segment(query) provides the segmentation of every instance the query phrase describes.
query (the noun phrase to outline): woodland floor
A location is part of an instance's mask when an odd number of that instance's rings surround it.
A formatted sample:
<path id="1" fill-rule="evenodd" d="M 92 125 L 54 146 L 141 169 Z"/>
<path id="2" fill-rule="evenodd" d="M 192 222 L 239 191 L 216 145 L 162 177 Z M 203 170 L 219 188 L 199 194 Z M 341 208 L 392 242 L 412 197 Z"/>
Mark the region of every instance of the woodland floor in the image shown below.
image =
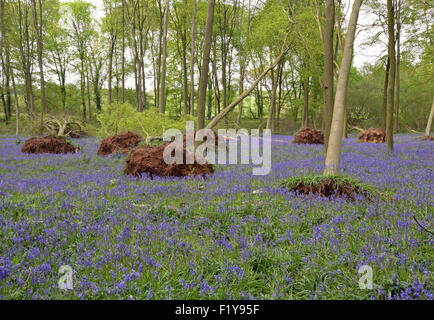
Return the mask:
<path id="1" fill-rule="evenodd" d="M 408 135 L 396 135 L 395 140 L 395 154 L 386 154 L 384 144 L 359 143 L 355 136 L 343 141 L 341 163 L 343 172 L 392 195 L 388 200 L 368 201 L 363 197 L 356 197 L 353 202 L 340 197 L 330 198 L 297 194 L 280 187 L 278 182 L 290 176 L 322 174 L 324 159 L 322 145 L 292 145 L 293 136 L 274 136 L 272 143 L 272 172 L 265 176 L 253 176 L 250 165 L 217 166 L 212 177 L 165 178 L 133 177 L 123 174 L 126 156 L 115 154 L 104 157 L 96 156 L 101 139 L 92 138 L 72 139 L 81 149 L 78 153 L 64 155 L 23 153 L 14 136 L 0 136 L 0 299 L 13 299 L 241 299 L 434 299 L 434 241 L 431 234 L 417 225 L 413 216 L 428 230 L 434 230 L 434 143 Z M 374 290 L 360 290 L 358 268 L 367 264 L 373 268 Z M 69 264 L 73 270 L 73 290 L 63 291 L 58 288 L 59 268 Z"/>

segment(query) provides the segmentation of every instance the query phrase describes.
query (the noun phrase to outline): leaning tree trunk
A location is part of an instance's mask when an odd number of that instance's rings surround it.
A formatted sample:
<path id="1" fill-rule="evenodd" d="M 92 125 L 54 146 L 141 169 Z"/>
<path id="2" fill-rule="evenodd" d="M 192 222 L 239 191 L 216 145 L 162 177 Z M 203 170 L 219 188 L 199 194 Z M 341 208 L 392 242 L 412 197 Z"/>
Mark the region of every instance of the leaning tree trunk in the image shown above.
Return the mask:
<path id="1" fill-rule="evenodd" d="M 349 22 L 347 34 L 344 47 L 342 61 L 338 78 L 337 85 L 336 94 L 334 102 L 332 122 L 330 132 L 329 143 L 326 154 L 324 175 L 332 175 L 337 173 L 339 168 L 341 147 L 344 121 L 346 94 L 353 55 L 353 49 L 355 36 L 360 8 L 363 0 L 354 0 L 352 11 Z"/>
<path id="2" fill-rule="evenodd" d="M 387 152 L 393 152 L 393 122 L 394 104 L 394 100 L 396 64 L 395 48 L 394 17 L 394 9 L 393 5 L 392 0 L 387 0 L 388 30 L 389 43 L 388 44 L 388 52 L 390 61 L 390 65 L 388 85 L 387 105 L 386 128 L 386 136 Z"/>
<path id="3" fill-rule="evenodd" d="M 197 130 L 203 129 L 205 126 L 205 112 L 206 94 L 208 79 L 208 73 L 210 58 L 211 43 L 213 30 L 214 10 L 215 4 L 215 0 L 210 0 L 208 6 L 208 10 L 207 15 L 205 36 L 203 50 L 202 62 L 201 73 L 199 83 L 198 101 L 197 108 Z"/>
<path id="4" fill-rule="evenodd" d="M 430 113 L 427 124 L 425 131 L 425 136 L 430 136 L 430 132 L 434 115 L 434 98 L 432 104 Z"/>
<path id="5" fill-rule="evenodd" d="M 288 50 L 290 48 L 286 48 L 288 49 L 284 50 L 274 63 L 264 70 L 254 82 L 251 86 L 240 95 L 230 104 L 225 108 L 208 124 L 206 128 L 211 129 L 215 127 L 222 118 L 223 118 L 231 111 L 242 101 L 256 88 L 258 84 L 270 70 L 274 69 Z M 262 116 L 262 111 L 261 114 Z"/>

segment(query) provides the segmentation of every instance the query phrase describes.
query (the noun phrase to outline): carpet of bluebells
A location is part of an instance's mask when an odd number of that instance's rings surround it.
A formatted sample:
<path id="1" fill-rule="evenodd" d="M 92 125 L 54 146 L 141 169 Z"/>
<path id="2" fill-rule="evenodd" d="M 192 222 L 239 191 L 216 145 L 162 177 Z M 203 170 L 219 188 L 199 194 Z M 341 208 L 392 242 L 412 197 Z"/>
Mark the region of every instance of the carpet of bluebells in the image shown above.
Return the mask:
<path id="1" fill-rule="evenodd" d="M 395 139 L 395 153 L 385 153 L 385 144 L 360 144 L 353 138 L 344 139 L 341 162 L 342 172 L 374 186 L 387 196 L 369 200 L 359 196 L 354 202 L 343 198 L 326 199 L 312 195 L 302 196 L 278 187 L 278 182 L 289 176 L 322 173 L 324 158 L 321 145 L 292 145 L 292 136 L 272 136 L 272 172 L 265 176 L 253 176 L 250 165 L 218 165 L 213 177 L 151 179 L 146 176 L 139 178 L 124 176 L 125 156 L 113 155 L 105 158 L 95 155 L 100 141 L 96 137 L 72 140 L 83 148 L 80 153 L 65 155 L 29 155 L 20 152 L 21 144 L 14 136 L 0 137 L 0 295 L 1 299 L 434 299 L 434 239 L 430 233 L 417 225 L 413 216 L 428 230 L 434 231 L 434 143 L 399 134 Z M 61 265 L 69 265 L 73 270 L 73 290 L 61 290 L 58 285 Z M 360 289 L 358 268 L 368 264 L 373 270 L 373 289 Z"/>

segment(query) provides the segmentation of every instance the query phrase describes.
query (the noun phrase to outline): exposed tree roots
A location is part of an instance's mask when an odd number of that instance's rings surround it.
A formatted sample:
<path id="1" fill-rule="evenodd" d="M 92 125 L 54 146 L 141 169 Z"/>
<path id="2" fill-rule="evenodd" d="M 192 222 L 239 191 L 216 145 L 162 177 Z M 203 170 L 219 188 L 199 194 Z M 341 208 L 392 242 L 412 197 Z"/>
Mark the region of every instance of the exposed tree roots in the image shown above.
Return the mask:
<path id="1" fill-rule="evenodd" d="M 124 172 L 125 174 L 138 176 L 145 173 L 149 173 L 152 179 L 154 176 L 173 177 L 180 177 L 198 175 L 212 175 L 214 171 L 213 166 L 205 162 L 205 164 L 200 164 L 196 162 L 193 164 L 179 164 L 175 163 L 171 164 L 166 164 L 163 157 L 164 150 L 168 144 L 164 144 L 156 147 L 148 146 L 142 146 L 132 152 L 130 156 L 127 160 L 127 164 Z M 183 152 L 183 161 L 186 162 L 186 156 L 192 152 L 186 150 L 185 143 L 184 146 L 179 146 Z M 172 154 L 174 156 L 175 150 L 173 150 Z"/>
<path id="2" fill-rule="evenodd" d="M 386 133 L 380 128 L 370 128 L 360 133 L 358 136 L 359 141 L 365 143 L 385 143 L 386 141 Z"/>
<path id="3" fill-rule="evenodd" d="M 50 135 L 42 137 L 31 138 L 26 141 L 25 142 L 21 150 L 22 152 L 29 153 L 37 154 L 44 153 L 63 154 L 68 153 L 75 153 L 79 151 L 79 147 L 75 146 L 69 142 L 63 137 Z"/>
<path id="4" fill-rule="evenodd" d="M 129 131 L 127 132 L 123 132 L 116 135 L 105 138 L 102 142 L 98 150 L 98 155 L 105 156 L 114 153 L 118 152 L 127 153 L 136 148 L 141 141 L 143 141 L 142 137 L 135 133 Z"/>
<path id="5" fill-rule="evenodd" d="M 307 127 L 304 128 L 297 132 L 292 143 L 295 144 L 324 144 L 324 134 L 322 131 Z"/>

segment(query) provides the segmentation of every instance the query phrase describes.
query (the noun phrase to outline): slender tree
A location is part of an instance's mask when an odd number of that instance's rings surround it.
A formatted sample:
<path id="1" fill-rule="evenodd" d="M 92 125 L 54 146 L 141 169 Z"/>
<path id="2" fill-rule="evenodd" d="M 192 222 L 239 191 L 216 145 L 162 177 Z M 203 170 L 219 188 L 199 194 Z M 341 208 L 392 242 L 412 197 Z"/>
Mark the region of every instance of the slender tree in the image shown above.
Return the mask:
<path id="1" fill-rule="evenodd" d="M 400 93 L 400 73 L 401 51 L 401 31 L 402 25 L 401 16 L 402 4 L 403 0 L 396 0 L 396 6 L 397 4 L 396 13 L 396 97 L 395 110 L 394 127 L 394 131 L 397 132 L 399 127 L 399 115 Z"/>
<path id="2" fill-rule="evenodd" d="M 46 104 L 45 81 L 44 77 L 43 54 L 43 9 L 42 0 L 32 0 L 32 5 L 33 19 L 35 31 L 37 36 L 36 37 L 39 71 L 40 80 L 41 102 L 40 134 L 43 135 L 44 121 L 44 115 L 46 111 Z"/>
<path id="3" fill-rule="evenodd" d="M 325 31 L 323 39 L 324 55 L 324 81 L 323 85 L 324 95 L 324 126 L 325 124 L 324 132 L 324 148 L 325 153 L 327 150 L 330 132 L 333 110 L 334 99 L 333 95 L 334 79 L 334 75 L 333 68 L 334 70 L 333 57 L 333 42 L 335 18 L 335 9 L 334 0 L 326 0 L 326 16 Z"/>
<path id="4" fill-rule="evenodd" d="M 189 109 L 190 115 L 194 116 L 194 100 L 195 96 L 194 75 L 194 65 L 195 57 L 196 35 L 196 22 L 197 4 L 197 0 L 193 0 L 193 14 L 191 28 L 191 45 L 190 66 L 190 104 Z"/>
<path id="5" fill-rule="evenodd" d="M 304 104 L 302 118 L 302 127 L 308 127 L 308 123 L 309 105 L 309 95 L 310 89 L 309 91 L 310 76 L 305 76 L 305 78 L 303 82 L 303 88 Z"/>
<path id="6" fill-rule="evenodd" d="M 169 5 L 169 1 L 167 0 L 165 1 L 164 18 L 164 29 L 162 39 L 163 42 L 162 47 L 162 58 L 161 62 L 162 66 L 161 72 L 160 95 L 160 112 L 164 114 L 165 113 L 166 103 L 166 73 L 167 51 L 167 37 L 168 27 Z"/>
<path id="7" fill-rule="evenodd" d="M 383 93 L 382 110 L 382 128 L 385 132 L 386 131 L 386 127 L 387 107 L 387 98 L 388 84 L 389 78 L 390 60 L 388 56 L 387 58 L 387 62 L 385 66 L 385 77 L 383 89 Z"/>
<path id="8" fill-rule="evenodd" d="M 394 11 L 393 0 L 387 0 L 387 10 L 388 32 L 388 54 L 390 63 L 388 83 L 387 105 L 386 126 L 386 136 L 387 152 L 393 152 L 394 147 L 393 142 L 393 121 L 395 90 L 395 80 L 396 66 L 395 43 L 395 16 Z"/>
<path id="9" fill-rule="evenodd" d="M 338 171 L 340 160 L 341 147 L 343 130 L 346 96 L 350 70 L 352 63 L 354 41 L 357 27 L 357 23 L 361 5 L 363 0 L 355 0 L 353 6 L 348 26 L 340 69 L 337 84 L 336 93 L 334 101 L 333 114 L 329 140 L 329 144 L 327 149 L 325 163 L 325 169 L 324 174 L 329 175 L 336 174 Z"/>
<path id="10" fill-rule="evenodd" d="M 214 12 L 215 4 L 215 0 L 210 0 L 208 4 L 207 18 L 206 23 L 205 36 L 203 48 L 201 72 L 199 82 L 198 100 L 197 109 L 197 130 L 205 128 L 205 112 L 206 94 L 208 79 L 208 73 L 209 67 L 211 46 L 213 30 Z"/>
<path id="11" fill-rule="evenodd" d="M 433 100 L 430 113 L 428 118 L 427 125 L 425 131 L 425 136 L 429 137 L 434 115 L 434 98 Z"/>

